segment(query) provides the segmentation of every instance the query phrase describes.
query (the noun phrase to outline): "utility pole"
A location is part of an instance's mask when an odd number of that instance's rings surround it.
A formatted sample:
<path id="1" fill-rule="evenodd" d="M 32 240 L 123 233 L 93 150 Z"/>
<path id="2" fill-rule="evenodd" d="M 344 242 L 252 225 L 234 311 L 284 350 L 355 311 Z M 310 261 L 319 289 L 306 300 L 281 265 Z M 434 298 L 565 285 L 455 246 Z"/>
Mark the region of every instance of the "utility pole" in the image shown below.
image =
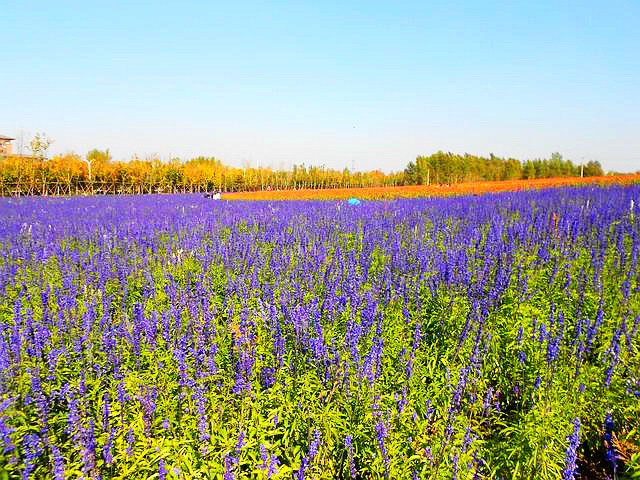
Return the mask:
<path id="1" fill-rule="evenodd" d="M 92 179 L 92 177 L 91 164 L 93 160 L 85 159 L 84 161 L 87 163 L 88 167 L 88 175 L 90 182 Z"/>
<path id="2" fill-rule="evenodd" d="M 91 159 L 85 158 L 84 162 L 85 161 L 87 163 L 88 167 L 88 172 L 91 194 L 93 194 L 93 185 L 92 176 L 91 165 L 94 160 L 93 158 Z"/>

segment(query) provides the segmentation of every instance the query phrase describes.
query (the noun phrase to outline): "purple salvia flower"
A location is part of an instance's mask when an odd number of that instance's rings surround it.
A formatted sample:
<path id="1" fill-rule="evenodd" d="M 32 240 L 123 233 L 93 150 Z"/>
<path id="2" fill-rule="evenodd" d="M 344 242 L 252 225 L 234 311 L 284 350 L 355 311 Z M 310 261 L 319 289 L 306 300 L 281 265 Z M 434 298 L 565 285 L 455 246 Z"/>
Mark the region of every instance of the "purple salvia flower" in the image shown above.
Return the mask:
<path id="1" fill-rule="evenodd" d="M 4 413 L 9 407 L 13 405 L 15 398 L 9 398 L 4 400 L 0 404 L 0 438 L 2 442 L 2 453 L 6 455 L 11 452 L 13 452 L 16 448 L 11 437 L 16 430 L 5 422 L 10 419 L 10 416 L 5 416 Z"/>
<path id="2" fill-rule="evenodd" d="M 314 460 L 318 453 L 318 449 L 320 444 L 320 433 L 317 428 L 314 431 L 312 440 L 308 454 L 309 459 L 310 463 Z"/>
<path id="3" fill-rule="evenodd" d="M 122 377 L 118 383 L 118 401 L 120 405 L 120 415 L 121 425 L 124 429 L 124 413 L 126 403 L 132 399 L 126 390 L 124 383 L 124 379 Z"/>
<path id="4" fill-rule="evenodd" d="M 621 348 L 620 342 L 621 332 L 622 327 L 615 330 L 610 347 L 605 354 L 609 356 L 609 365 L 607 369 L 605 381 L 604 383 L 606 387 L 609 387 L 612 379 L 615 368 L 619 360 L 619 356 Z M 624 319 L 623 324 L 624 326 Z"/>
<path id="5" fill-rule="evenodd" d="M 103 447 L 103 457 L 106 465 L 109 466 L 113 463 L 113 456 L 112 452 L 115 433 L 116 432 L 112 429 L 109 434 L 108 440 Z"/>
<path id="6" fill-rule="evenodd" d="M 239 453 L 246 444 L 244 440 L 245 435 L 244 431 L 241 431 L 239 435 L 238 440 L 235 446 L 236 453 Z"/>
<path id="7" fill-rule="evenodd" d="M 317 455 L 320 442 L 320 434 L 317 428 L 314 431 L 312 441 L 310 445 L 309 450 L 306 456 L 302 460 L 300 467 L 296 473 L 296 480 L 304 480 L 307 468 L 312 464 L 314 460 Z"/>
<path id="8" fill-rule="evenodd" d="M 520 343 L 522 339 L 523 333 L 523 327 L 519 327 L 518 333 L 515 341 L 518 343 Z"/>
<path id="9" fill-rule="evenodd" d="M 235 475 L 233 472 L 234 459 L 227 454 L 223 457 L 223 460 L 225 469 L 223 477 L 224 480 L 235 480 Z"/>
<path id="10" fill-rule="evenodd" d="M 534 389 L 538 389 L 541 383 L 541 379 L 540 375 L 538 375 L 535 381 L 534 385 Z"/>
<path id="11" fill-rule="evenodd" d="M 274 475 L 278 473 L 278 471 L 277 467 L 279 464 L 279 462 L 275 455 L 272 454 L 270 460 L 269 467 L 267 471 L 267 480 L 271 478 Z"/>
<path id="12" fill-rule="evenodd" d="M 132 428 L 130 426 L 126 437 L 127 445 L 126 451 L 127 455 L 131 456 L 133 453 L 133 448 L 135 444 L 135 436 Z"/>
<path id="13" fill-rule="evenodd" d="M 55 480 L 64 480 L 65 476 L 64 475 L 64 460 L 59 450 L 55 445 L 51 445 L 51 450 L 53 458 L 53 471 Z"/>
<path id="14" fill-rule="evenodd" d="M 431 422 L 431 418 L 433 414 L 435 411 L 433 407 L 432 406 L 432 401 L 430 400 L 429 399 L 426 403 L 426 407 L 427 407 L 425 416 L 425 420 L 428 422 Z"/>
<path id="15" fill-rule="evenodd" d="M 458 476 L 458 463 L 459 457 L 457 452 L 456 452 L 453 457 L 452 462 L 452 480 L 457 480 Z"/>
<path id="16" fill-rule="evenodd" d="M 109 427 L 110 408 L 109 407 L 109 393 L 105 392 L 103 396 L 103 431 L 108 431 Z"/>
<path id="17" fill-rule="evenodd" d="M 577 467 L 576 463 L 577 455 L 577 450 L 579 443 L 580 422 L 577 417 L 574 422 L 574 429 L 572 434 L 567 437 L 568 443 L 569 443 L 565 452 L 565 468 L 563 473 L 564 477 L 564 480 L 574 480 Z"/>
<path id="18" fill-rule="evenodd" d="M 164 459 L 160 459 L 159 464 L 159 475 L 160 479 L 165 480 L 167 475 L 169 471 L 166 467 Z"/>
<path id="19" fill-rule="evenodd" d="M 89 418 L 88 425 L 84 430 L 83 455 L 83 469 L 86 476 L 88 476 L 95 473 L 96 463 L 96 452 L 95 427 L 93 418 Z"/>
<path id="20" fill-rule="evenodd" d="M 407 390 L 406 385 L 403 385 L 402 392 L 400 393 L 396 392 L 395 397 L 397 404 L 398 407 L 398 411 L 397 416 L 400 417 L 407 403 Z"/>
<path id="21" fill-rule="evenodd" d="M 390 461 L 387 452 L 385 444 L 385 440 L 388 434 L 387 427 L 383 419 L 379 419 L 375 426 L 376 436 L 377 441 L 380 452 L 385 466 L 385 470 L 388 472 Z"/>
<path id="22" fill-rule="evenodd" d="M 260 453 L 263 464 L 260 467 L 263 472 L 266 470 L 267 479 L 271 478 L 274 474 L 278 473 L 276 468 L 279 463 L 278 459 L 273 455 L 269 456 L 268 452 L 262 443 L 260 446 Z"/>
<path id="23" fill-rule="evenodd" d="M 633 376 L 632 376 L 627 380 L 626 387 L 626 393 L 640 398 L 640 378 L 637 378 Z"/>
<path id="24" fill-rule="evenodd" d="M 83 440 L 82 435 L 83 427 L 81 417 L 79 411 L 78 401 L 72 393 L 69 394 L 68 404 L 69 412 L 67 416 L 67 425 L 66 430 L 73 440 L 76 445 L 82 445 Z"/>
<path id="25" fill-rule="evenodd" d="M 355 466 L 354 461 L 354 454 L 352 442 L 352 435 L 347 435 L 344 440 L 345 447 L 347 448 L 348 457 L 349 461 L 349 467 L 352 478 L 356 479 L 357 473 Z"/>
<path id="26" fill-rule="evenodd" d="M 476 450 L 473 455 L 474 459 L 472 460 L 476 467 L 474 473 L 473 480 L 479 480 L 485 476 L 481 476 L 483 472 L 482 469 L 483 464 L 484 466 L 484 461 L 478 456 L 478 452 Z"/>
<path id="27" fill-rule="evenodd" d="M 208 399 L 205 395 L 204 387 L 198 385 L 193 394 L 193 398 L 197 407 L 198 420 L 199 438 L 201 442 L 208 442 L 210 438 L 209 429 L 209 422 L 206 411 L 208 402 Z"/>
<path id="28" fill-rule="evenodd" d="M 268 458 L 268 454 L 264 444 L 260 444 L 260 453 L 261 459 L 263 463 L 261 467 L 260 467 L 263 471 L 266 470 L 267 466 Z"/>
<path id="29" fill-rule="evenodd" d="M 471 426 L 467 426 L 465 432 L 464 441 L 463 439 L 462 453 L 466 452 L 469 446 L 473 442 L 474 436 L 472 432 Z"/>
<path id="30" fill-rule="evenodd" d="M 484 398 L 483 407 L 483 408 L 484 415 L 488 415 L 491 404 L 491 400 L 493 397 L 493 389 L 490 385 L 488 388 Z"/>
<path id="31" fill-rule="evenodd" d="M 29 434 L 24 437 L 24 468 L 22 474 L 24 480 L 29 480 L 30 475 L 35 467 L 35 462 L 42 452 L 42 445 L 39 437 L 33 434 Z"/>
<path id="32" fill-rule="evenodd" d="M 604 438 L 605 446 L 607 449 L 607 459 L 612 468 L 615 477 L 617 474 L 617 453 L 616 448 L 613 442 L 613 433 L 615 428 L 615 424 L 610 414 L 607 414 L 604 424 Z"/>
<path id="33" fill-rule="evenodd" d="M 145 429 L 145 434 L 147 438 L 150 438 L 152 433 L 152 428 L 155 417 L 157 394 L 157 389 L 155 386 L 150 388 L 145 386 L 140 388 L 140 394 L 138 398 L 142 408 L 144 425 Z"/>

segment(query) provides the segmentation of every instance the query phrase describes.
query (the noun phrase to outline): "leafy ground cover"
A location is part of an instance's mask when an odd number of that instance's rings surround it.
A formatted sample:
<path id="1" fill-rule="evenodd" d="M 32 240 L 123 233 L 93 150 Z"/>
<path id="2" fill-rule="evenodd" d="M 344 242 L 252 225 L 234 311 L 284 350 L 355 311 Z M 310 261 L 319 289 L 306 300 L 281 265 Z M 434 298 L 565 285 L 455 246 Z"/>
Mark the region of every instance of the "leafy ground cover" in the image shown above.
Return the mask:
<path id="1" fill-rule="evenodd" d="M 547 178 L 543 179 L 473 182 L 458 183 L 449 185 L 423 185 L 347 188 L 282 190 L 267 190 L 227 193 L 223 195 L 223 199 L 232 200 L 335 200 L 355 197 L 372 200 L 384 200 L 400 198 L 439 197 L 447 196 L 466 195 L 550 188 L 577 185 L 627 185 L 640 183 L 640 175 L 623 175 L 579 178 L 580 177 Z"/>
<path id="2" fill-rule="evenodd" d="M 0 478 L 258 478 L 425 478 L 631 478 L 640 476 L 640 316 L 638 186 L 589 187 L 366 203 L 351 208 L 344 202 L 223 202 L 192 195 L 166 196 L 1 199 L 0 208 Z"/>

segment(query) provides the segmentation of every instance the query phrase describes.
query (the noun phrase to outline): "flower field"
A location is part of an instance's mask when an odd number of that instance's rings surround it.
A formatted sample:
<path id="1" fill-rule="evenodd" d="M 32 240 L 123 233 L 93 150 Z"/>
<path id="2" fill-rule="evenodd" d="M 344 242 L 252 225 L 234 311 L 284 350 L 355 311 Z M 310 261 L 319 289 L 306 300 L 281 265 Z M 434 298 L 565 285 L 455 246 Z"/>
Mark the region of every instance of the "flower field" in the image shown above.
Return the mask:
<path id="1" fill-rule="evenodd" d="M 313 479 L 505 479 L 638 478 L 640 474 L 640 220 L 640 185 L 589 186 L 476 195 L 369 202 L 353 207 L 339 201 L 224 202 L 191 195 L 0 199 L 0 478 Z"/>
<path id="2" fill-rule="evenodd" d="M 592 184 L 604 186 L 609 185 L 619 185 L 640 184 L 640 175 L 626 175 L 591 177 L 572 177 L 519 180 L 475 182 L 470 182 L 447 185 L 423 185 L 351 188 L 280 190 L 226 193 L 223 198 L 229 200 L 336 200 L 356 197 L 372 200 L 386 200 L 400 198 L 434 197 L 477 194 L 516 191 L 578 185 L 587 185 Z"/>

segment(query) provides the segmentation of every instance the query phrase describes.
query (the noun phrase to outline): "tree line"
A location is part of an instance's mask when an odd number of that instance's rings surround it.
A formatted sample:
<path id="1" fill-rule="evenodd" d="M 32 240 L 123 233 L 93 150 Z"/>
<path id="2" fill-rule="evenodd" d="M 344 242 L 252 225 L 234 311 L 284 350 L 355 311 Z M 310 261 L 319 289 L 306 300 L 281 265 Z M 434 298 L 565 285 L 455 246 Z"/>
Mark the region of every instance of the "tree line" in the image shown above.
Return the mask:
<path id="1" fill-rule="evenodd" d="M 592 161 L 578 166 L 555 152 L 549 159 L 521 161 L 511 158 L 501 158 L 491 155 L 487 158 L 468 154 L 460 155 L 440 151 L 429 156 L 419 156 L 401 172 L 385 173 L 379 170 L 354 172 L 347 169 L 339 170 L 318 166 L 295 165 L 289 170 L 266 167 L 249 167 L 241 168 L 225 165 L 218 158 L 201 156 L 185 161 L 174 159 L 164 163 L 157 158 L 140 159 L 136 157 L 127 162 L 114 161 L 109 150 L 92 150 L 84 156 L 72 153 L 47 158 L 46 151 L 51 142 L 43 136 L 37 136 L 31 143 L 32 155 L 7 155 L 0 158 L 0 195 L 59 195 L 94 194 L 186 193 L 249 191 L 261 190 L 372 187 L 424 184 L 449 184 L 462 182 L 604 175 L 600 162 Z"/>
<path id="2" fill-rule="evenodd" d="M 175 158 L 165 163 L 156 158 L 144 159 L 134 158 L 128 162 L 114 162 L 108 151 L 92 150 L 84 157 L 74 154 L 57 155 L 50 159 L 27 156 L 12 155 L 0 157 L 0 195 L 53 195 L 171 193 L 199 193 L 217 191 L 225 192 L 288 189 L 344 188 L 403 185 L 403 173 L 386 174 L 381 171 L 353 172 L 348 169 L 338 170 L 317 166 L 294 165 L 291 170 L 277 170 L 267 167 L 251 167 L 241 168 L 225 165 L 220 160 L 213 157 L 199 157 L 184 161 Z"/>
<path id="3" fill-rule="evenodd" d="M 575 164 L 570 160 L 565 160 L 560 153 L 553 153 L 549 159 L 541 159 L 522 161 L 512 158 L 501 158 L 491 154 L 488 158 L 469 154 L 460 155 L 440 151 L 429 156 L 418 156 L 415 162 L 410 162 L 404 171 L 404 184 L 448 184 L 466 182 L 529 179 L 580 176 L 600 176 L 605 174 L 599 161 L 590 161 L 585 164 Z"/>

